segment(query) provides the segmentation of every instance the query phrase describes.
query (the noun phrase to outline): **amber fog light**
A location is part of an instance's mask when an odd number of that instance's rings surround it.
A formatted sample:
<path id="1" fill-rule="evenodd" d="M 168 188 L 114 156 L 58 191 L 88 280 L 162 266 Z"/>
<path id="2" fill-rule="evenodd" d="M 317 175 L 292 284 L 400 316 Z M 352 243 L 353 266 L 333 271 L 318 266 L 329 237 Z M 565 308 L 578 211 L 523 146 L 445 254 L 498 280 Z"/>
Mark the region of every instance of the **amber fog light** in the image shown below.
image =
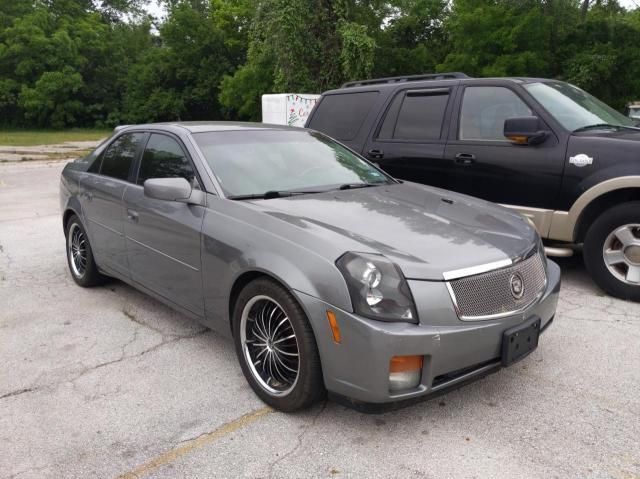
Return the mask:
<path id="1" fill-rule="evenodd" d="M 423 361 L 423 356 L 395 356 L 390 360 L 389 371 L 389 391 L 398 391 L 415 388 L 419 385 L 422 373 Z"/>

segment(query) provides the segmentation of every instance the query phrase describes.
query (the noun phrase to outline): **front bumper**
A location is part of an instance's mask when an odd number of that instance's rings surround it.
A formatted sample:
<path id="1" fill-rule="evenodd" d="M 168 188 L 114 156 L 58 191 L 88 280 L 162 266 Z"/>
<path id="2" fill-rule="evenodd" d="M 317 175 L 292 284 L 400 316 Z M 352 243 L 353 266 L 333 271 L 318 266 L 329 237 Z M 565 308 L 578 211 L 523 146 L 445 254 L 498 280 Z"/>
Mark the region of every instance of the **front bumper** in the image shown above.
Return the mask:
<path id="1" fill-rule="evenodd" d="M 548 260 L 548 279 L 546 289 L 541 298 L 523 312 L 495 320 L 473 321 L 460 321 L 456 315 L 445 282 L 409 280 L 409 284 L 415 300 L 420 324 L 382 322 L 365 318 L 338 309 L 314 297 L 298 292 L 296 294 L 312 323 L 321 359 L 325 384 L 330 393 L 354 401 L 368 403 L 389 403 L 402 402 L 439 393 L 488 374 L 500 367 L 502 332 L 534 316 L 540 317 L 542 331 L 549 325 L 555 314 L 560 286 L 560 268 L 553 262 Z M 424 362 L 420 384 L 414 389 L 397 392 L 389 392 L 389 361 L 395 355 L 423 355 Z M 326 310 L 334 311 L 343 337 L 340 344 L 333 342 L 331 329 L 326 317 Z"/>

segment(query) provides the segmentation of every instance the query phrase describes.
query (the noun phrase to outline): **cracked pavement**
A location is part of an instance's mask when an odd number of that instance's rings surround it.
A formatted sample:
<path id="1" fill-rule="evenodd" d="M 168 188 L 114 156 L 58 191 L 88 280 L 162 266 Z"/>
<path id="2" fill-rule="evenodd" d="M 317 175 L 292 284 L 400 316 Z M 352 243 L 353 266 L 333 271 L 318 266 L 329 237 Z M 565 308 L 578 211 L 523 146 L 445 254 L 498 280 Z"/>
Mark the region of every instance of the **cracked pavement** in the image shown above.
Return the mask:
<path id="1" fill-rule="evenodd" d="M 607 297 L 594 286 L 577 258 L 562 260 L 563 284 L 557 317 L 532 355 L 510 368 L 437 399 L 381 415 L 364 415 L 327 401 L 299 414 L 268 413 L 244 380 L 231 342 L 116 280 L 98 289 L 78 288 L 68 275 L 58 203 L 58 177 L 64 162 L 0 163 L 0 478 L 87 477 L 138 477 L 253 477 L 294 478 L 298 477 L 551 478 L 639 478 L 640 466 L 640 305 Z"/>

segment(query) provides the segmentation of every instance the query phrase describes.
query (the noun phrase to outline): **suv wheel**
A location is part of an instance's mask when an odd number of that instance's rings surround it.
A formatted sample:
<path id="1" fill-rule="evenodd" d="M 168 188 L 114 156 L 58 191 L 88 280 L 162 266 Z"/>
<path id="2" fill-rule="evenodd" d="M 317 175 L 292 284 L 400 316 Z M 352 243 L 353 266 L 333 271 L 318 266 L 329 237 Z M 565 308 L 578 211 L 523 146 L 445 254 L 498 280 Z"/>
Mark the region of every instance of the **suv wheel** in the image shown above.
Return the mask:
<path id="1" fill-rule="evenodd" d="M 308 407 L 324 395 L 324 389 L 320 361 L 314 335 L 304 311 L 289 292 L 273 281 L 263 278 L 249 283 L 240 293 L 234 309 L 233 320 L 233 329 L 236 351 L 245 377 L 256 394 L 267 404 L 281 411 L 292 411 Z"/>
<path id="2" fill-rule="evenodd" d="M 604 212 L 597 218 L 588 230 L 585 238 L 583 251 L 585 264 L 597 285 L 610 294 L 619 298 L 640 301 L 640 202 L 629 202 L 614 207 Z"/>

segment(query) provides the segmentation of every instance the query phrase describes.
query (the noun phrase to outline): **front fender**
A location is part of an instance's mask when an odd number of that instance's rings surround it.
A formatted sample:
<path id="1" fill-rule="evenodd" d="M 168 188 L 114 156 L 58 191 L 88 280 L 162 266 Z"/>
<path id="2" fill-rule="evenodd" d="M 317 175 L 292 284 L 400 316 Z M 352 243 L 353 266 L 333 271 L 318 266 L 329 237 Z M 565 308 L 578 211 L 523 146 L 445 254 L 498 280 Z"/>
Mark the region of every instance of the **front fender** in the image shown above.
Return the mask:
<path id="1" fill-rule="evenodd" d="M 305 247 L 282 236 L 257 227 L 255 225 L 222 215 L 209 209 L 206 214 L 202 234 L 202 272 L 206 320 L 214 329 L 225 330 L 216 326 L 224 324 L 228 326 L 229 306 L 231 291 L 237 279 L 249 272 L 263 273 L 274 278 L 290 290 L 299 292 L 318 298 L 343 310 L 350 311 L 352 307 L 345 280 L 333 261 Z"/>
<path id="2" fill-rule="evenodd" d="M 297 291 L 315 297 L 344 310 L 351 310 L 352 306 L 346 283 L 338 269 L 332 264 L 325 263 L 321 265 L 313 261 L 298 263 L 280 254 L 269 251 L 253 251 L 235 263 L 231 264 L 231 269 L 236 273 L 231 281 L 231 286 L 244 274 L 251 272 L 258 272 L 271 276 L 292 291 Z"/>

